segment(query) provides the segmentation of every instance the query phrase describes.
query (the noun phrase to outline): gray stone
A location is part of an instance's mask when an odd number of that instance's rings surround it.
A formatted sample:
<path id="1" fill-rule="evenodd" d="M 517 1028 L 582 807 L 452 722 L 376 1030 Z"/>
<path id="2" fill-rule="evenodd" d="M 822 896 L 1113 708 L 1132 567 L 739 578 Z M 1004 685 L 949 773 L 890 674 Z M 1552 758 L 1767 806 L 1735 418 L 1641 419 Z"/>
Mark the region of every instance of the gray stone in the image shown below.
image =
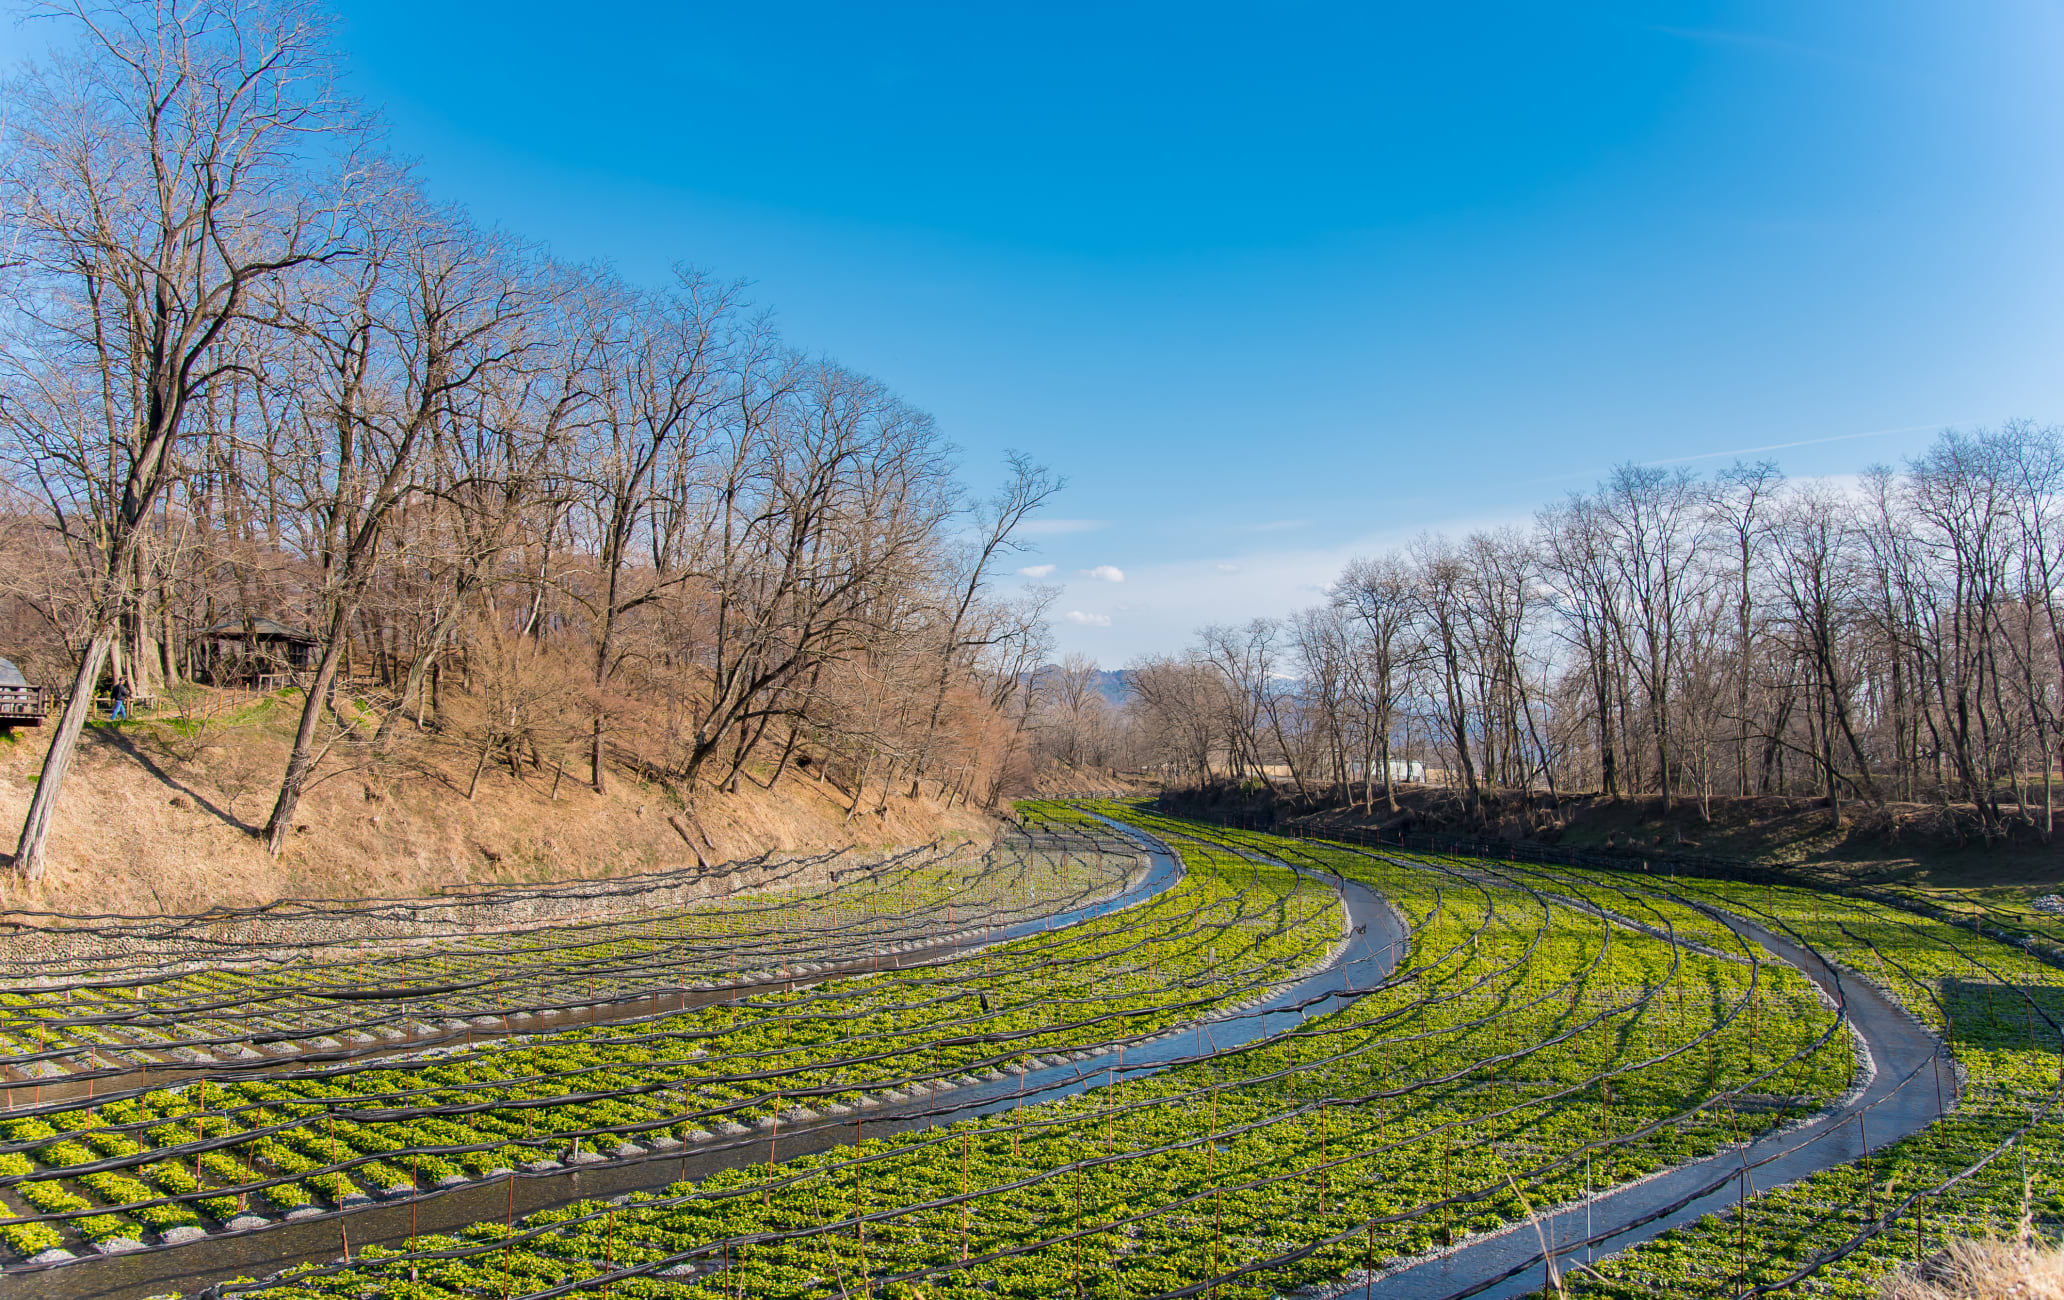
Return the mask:
<path id="1" fill-rule="evenodd" d="M 704 1142 L 712 1140 L 715 1135 L 707 1129 L 697 1128 L 691 1130 L 684 1136 L 688 1142 Z"/>
<path id="2" fill-rule="evenodd" d="M 715 1132 L 722 1136 L 733 1137 L 747 1134 L 749 1130 L 744 1126 L 733 1121 L 724 1121 L 717 1125 Z"/>
<path id="3" fill-rule="evenodd" d="M 617 1158 L 627 1158 L 647 1154 L 648 1149 L 633 1142 L 626 1141 L 620 1143 L 612 1149 L 612 1154 Z"/>
<path id="4" fill-rule="evenodd" d="M 572 1165 L 582 1165 L 606 1162 L 608 1158 L 595 1152 L 583 1151 L 570 1154 L 566 1159 L 565 1163 Z"/>
<path id="5" fill-rule="evenodd" d="M 225 1226 L 229 1231 L 236 1232 L 253 1230 L 267 1226 L 271 1221 L 259 1215 L 247 1214 L 242 1214 L 228 1221 Z"/>
<path id="6" fill-rule="evenodd" d="M 654 1150 L 673 1150 L 681 1145 L 680 1140 L 667 1133 L 663 1132 L 650 1136 L 648 1140 L 650 1148 Z"/>
<path id="7" fill-rule="evenodd" d="M 145 1249 L 144 1243 L 133 1238 L 123 1237 L 116 1237 L 93 1243 L 92 1249 L 100 1254 L 107 1255 L 121 1254 Z"/>
<path id="8" fill-rule="evenodd" d="M 441 1188 L 453 1187 L 465 1184 L 469 1181 L 466 1175 L 454 1172 L 443 1176 L 436 1181 L 435 1186 Z"/>
<path id="9" fill-rule="evenodd" d="M 58 1248 L 52 1248 L 38 1253 L 29 1260 L 30 1263 L 41 1264 L 55 1263 L 75 1258 L 72 1252 Z"/>
<path id="10" fill-rule="evenodd" d="M 547 1158 L 525 1162 L 523 1167 L 526 1171 L 535 1172 L 543 1172 L 563 1167 L 559 1161 Z"/>
<path id="11" fill-rule="evenodd" d="M 193 1225 L 179 1225 L 160 1232 L 160 1240 L 165 1244 L 177 1244 L 203 1238 L 208 1235 L 204 1229 Z"/>
<path id="12" fill-rule="evenodd" d="M 320 1217 L 326 1212 L 317 1207 L 311 1205 L 298 1207 L 288 1210 L 284 1217 L 289 1220 L 295 1220 Z"/>

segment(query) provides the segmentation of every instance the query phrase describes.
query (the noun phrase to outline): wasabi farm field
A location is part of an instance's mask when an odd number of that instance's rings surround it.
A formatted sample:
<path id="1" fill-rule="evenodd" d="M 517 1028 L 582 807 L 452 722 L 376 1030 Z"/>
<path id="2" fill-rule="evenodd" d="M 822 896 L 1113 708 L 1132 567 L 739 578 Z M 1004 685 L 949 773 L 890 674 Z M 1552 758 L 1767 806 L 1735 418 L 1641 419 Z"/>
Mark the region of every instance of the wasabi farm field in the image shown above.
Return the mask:
<path id="1" fill-rule="evenodd" d="M 2058 1116 L 2064 920 L 1975 898 L 1916 900 L 1546 865 L 1291 839 L 1167 820 L 1123 804 L 1020 804 L 1019 825 L 992 845 L 761 864 L 752 892 L 713 890 L 705 872 L 340 907 L 309 905 L 154 922 L 57 918 L 22 931 L 0 973 L 0 1290 L 25 1297 L 206 1296 L 282 1300 L 606 1295 L 625 1298 L 1324 1297 L 1869 1295 L 1886 1271 L 1962 1237 L 2064 1219 L 2064 1117 Z"/>

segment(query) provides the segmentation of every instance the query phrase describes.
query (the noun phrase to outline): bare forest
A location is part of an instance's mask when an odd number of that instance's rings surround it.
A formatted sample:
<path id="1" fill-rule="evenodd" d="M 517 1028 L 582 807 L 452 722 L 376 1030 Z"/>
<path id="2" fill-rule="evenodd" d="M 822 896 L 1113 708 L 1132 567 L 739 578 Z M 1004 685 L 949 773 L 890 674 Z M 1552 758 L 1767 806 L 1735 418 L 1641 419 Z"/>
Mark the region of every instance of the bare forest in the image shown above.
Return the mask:
<path id="1" fill-rule="evenodd" d="M 1104 762 L 1145 766 L 1175 784 L 1215 779 L 1268 783 L 1312 802 L 1395 809 L 1398 786 L 1419 779 L 1451 790 L 1473 817 L 1487 791 L 1523 791 L 1555 802 L 1571 795 L 1647 796 L 1706 817 L 1717 797 L 1781 795 L 1822 800 L 1834 820 L 1893 804 L 1933 805 L 1966 835 L 1989 840 L 2023 827 L 2047 839 L 2055 827 L 2064 663 L 2060 663 L 2060 584 L 2064 584 L 2064 438 L 2055 430 L 2018 422 L 1992 431 L 1942 433 L 1926 453 L 1899 469 L 1873 468 L 1851 482 L 1787 482 L 1772 464 L 1738 464 L 1708 479 L 1677 469 L 1624 466 L 1595 488 L 1542 508 L 1531 526 L 1438 538 L 1347 565 L 1322 603 L 1283 619 L 1203 629 L 1186 653 L 1140 660 L 1126 670 L 1127 707 L 1077 731 L 1097 739 Z"/>
<path id="2" fill-rule="evenodd" d="M 33 880 L 82 727 L 114 682 L 195 727 L 245 688 L 298 699 L 299 724 L 255 830 L 276 851 L 306 790 L 335 772 L 404 767 L 422 742 L 490 764 L 603 787 L 624 770 L 682 793 L 807 777 L 836 785 L 856 813 L 895 789 L 990 804 L 1022 752 L 1034 670 L 1048 656 L 1043 597 L 992 598 L 991 571 L 1059 481 L 1031 460 L 1012 456 L 993 496 L 964 490 L 953 450 L 931 419 L 876 381 L 786 342 L 738 284 L 684 266 L 664 285 L 633 285 L 603 266 L 570 265 L 435 200 L 381 145 L 380 122 L 341 91 L 323 19 L 300 3 L 202 0 L 198 3 L 38 4 L 30 18 L 66 29 L 69 50 L 5 84 L 0 152 L 0 649 L 63 702 L 13 865 Z M 306 639 L 285 664 L 259 656 L 260 630 L 280 627 Z"/>

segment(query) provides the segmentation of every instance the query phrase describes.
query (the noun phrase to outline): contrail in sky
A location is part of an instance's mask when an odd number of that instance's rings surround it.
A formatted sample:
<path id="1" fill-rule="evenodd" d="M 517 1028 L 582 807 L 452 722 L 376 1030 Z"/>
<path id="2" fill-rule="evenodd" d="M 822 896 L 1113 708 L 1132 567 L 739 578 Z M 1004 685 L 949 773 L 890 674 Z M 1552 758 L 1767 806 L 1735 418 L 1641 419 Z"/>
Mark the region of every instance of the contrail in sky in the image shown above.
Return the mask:
<path id="1" fill-rule="evenodd" d="M 1947 427 L 1945 423 L 1928 423 L 1855 433 L 1822 437 L 1725 451 L 1711 452 L 1644 462 L 1648 466 L 1659 466 L 1685 463 L 1702 460 L 1746 455 L 1910 432 Z"/>

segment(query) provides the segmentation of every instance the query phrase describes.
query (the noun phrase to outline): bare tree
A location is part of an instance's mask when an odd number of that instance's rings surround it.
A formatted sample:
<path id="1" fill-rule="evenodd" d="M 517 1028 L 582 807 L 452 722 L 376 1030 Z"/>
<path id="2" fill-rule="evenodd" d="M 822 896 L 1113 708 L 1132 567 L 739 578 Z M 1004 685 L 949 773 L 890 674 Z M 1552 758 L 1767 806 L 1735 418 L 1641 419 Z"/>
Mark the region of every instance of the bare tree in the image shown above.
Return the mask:
<path id="1" fill-rule="evenodd" d="M 1375 808 L 1373 780 L 1401 719 L 1408 753 L 1422 720 L 1471 817 L 1482 817 L 1484 789 L 1659 795 L 1667 808 L 1689 794 L 1706 820 L 1720 792 L 1816 797 L 1840 825 L 1847 805 L 1927 797 L 1989 839 L 2021 826 L 2050 837 L 2064 719 L 2064 525 L 2064 438 L 2049 428 L 2018 421 L 1994 430 L 1947 431 L 1902 470 L 1871 468 L 1856 488 L 1786 484 L 1773 465 L 1734 466 L 1704 484 L 1687 473 L 1624 466 L 1597 488 L 1543 509 L 1533 529 L 1420 540 L 1405 553 L 1349 564 L 1322 608 L 1244 629 L 1201 628 L 1187 656 L 1137 662 L 1130 711 L 1137 745 L 1172 775 L 1245 775 L 1286 762 L 1303 799 L 1342 798 Z M 1210 727 L 1194 726 L 1193 670 L 1210 669 Z M 1353 770 L 1362 774 L 1360 795 L 1322 787 Z"/>
<path id="2" fill-rule="evenodd" d="M 23 826 L 13 865 L 30 881 L 41 877 L 52 818 L 97 684 L 126 614 L 135 609 L 135 559 L 154 509 L 173 478 L 194 405 L 238 365 L 235 335 L 267 286 L 343 251 L 340 192 L 354 171 L 329 157 L 355 148 L 355 119 L 333 96 L 323 23 L 305 5 L 224 1 L 41 4 L 30 12 L 63 22 L 79 45 L 10 85 L 13 130 L 0 169 L 0 203 L 18 259 L 7 280 L 8 324 L 0 359 L 9 400 L 0 404 L 0 452 L 44 497 L 83 566 L 88 628 L 67 699 Z"/>
<path id="3" fill-rule="evenodd" d="M 282 406 L 289 426 L 282 444 L 302 449 L 297 500 L 304 523 L 302 549 L 324 574 L 322 651 L 309 686 L 277 800 L 265 828 L 266 847 L 276 855 L 291 828 L 296 807 L 321 757 L 315 740 L 348 642 L 347 632 L 373 573 L 391 516 L 421 486 L 422 452 L 470 392 L 513 363 L 522 345 L 513 327 L 526 310 L 526 297 L 507 253 L 451 212 L 432 212 L 404 197 L 363 214 L 364 253 L 326 267 L 325 288 L 283 306 L 283 321 L 305 345 L 306 368 L 292 375 L 295 392 Z"/>
<path id="4" fill-rule="evenodd" d="M 913 795 L 924 770 L 925 753 L 936 734 L 956 665 L 964 665 L 966 654 L 987 644 L 981 636 L 968 637 L 968 629 L 993 564 L 1000 557 L 1021 552 L 1026 548 L 1019 531 L 1024 522 L 1065 486 L 1065 480 L 1015 450 L 1006 454 L 1007 475 L 1000 490 L 976 509 L 976 533 L 960 558 L 954 600 L 940 640 L 938 670 L 920 752 L 912 777 Z"/>
<path id="5" fill-rule="evenodd" d="M 1429 663 L 1435 675 L 1438 716 L 1462 777 L 1467 813 L 1473 819 L 1481 819 L 1482 807 L 1477 764 L 1471 748 L 1475 727 L 1468 679 L 1470 672 L 1466 623 L 1466 567 L 1461 556 L 1446 539 L 1425 538 L 1413 547 L 1420 617 L 1426 630 Z"/>
<path id="6" fill-rule="evenodd" d="M 1731 574 L 1735 617 L 1734 712 L 1737 793 L 1746 794 L 1750 789 L 1749 763 L 1750 722 L 1756 602 L 1756 568 L 1768 529 L 1767 514 L 1773 497 L 1780 489 L 1784 479 L 1774 462 L 1762 461 L 1753 464 L 1737 463 L 1720 473 L 1712 486 L 1710 507 L 1716 529 L 1721 533 L 1734 567 Z"/>
<path id="7" fill-rule="evenodd" d="M 1419 606 L 1415 576 L 1409 566 L 1395 555 L 1352 561 L 1330 591 L 1333 602 L 1351 613 L 1361 632 L 1350 645 L 1347 694 L 1359 705 L 1365 722 L 1361 730 L 1365 806 L 1373 808 L 1373 782 L 1380 769 L 1385 804 L 1392 812 L 1398 808 L 1392 773 L 1392 733 L 1422 651 L 1416 618 Z"/>
<path id="8" fill-rule="evenodd" d="M 1229 711 L 1218 674 L 1199 658 L 1162 655 L 1135 660 L 1125 669 L 1127 693 L 1136 727 L 1144 733 L 1144 749 L 1159 756 L 1167 775 L 1207 781 L 1214 774 L 1213 755 L 1231 747 L 1220 724 Z"/>
<path id="9" fill-rule="evenodd" d="M 734 396 L 735 318 L 740 288 L 684 269 L 668 291 L 649 295 L 622 294 L 593 327 L 600 337 L 593 370 L 594 411 L 573 477 L 588 520 L 586 543 L 597 559 L 594 580 L 582 600 L 593 629 L 592 681 L 599 697 L 617 669 L 621 620 L 688 581 L 702 460 L 716 435 L 717 409 Z M 606 788 L 605 717 L 599 707 L 590 726 L 590 784 L 599 792 Z M 785 378 L 765 387 L 738 389 L 737 400 L 746 403 L 777 402 L 789 389 Z M 762 351 L 774 346 L 763 329 L 741 346 Z"/>
<path id="10" fill-rule="evenodd" d="M 1629 465 L 1616 469 L 1600 495 L 1614 534 L 1614 552 L 1627 596 L 1633 637 L 1628 661 L 1642 688 L 1656 764 L 1656 782 L 1667 813 L 1673 799 L 1672 697 L 1688 604 L 1700 579 L 1697 550 L 1700 542 L 1699 494 L 1690 473 Z"/>

